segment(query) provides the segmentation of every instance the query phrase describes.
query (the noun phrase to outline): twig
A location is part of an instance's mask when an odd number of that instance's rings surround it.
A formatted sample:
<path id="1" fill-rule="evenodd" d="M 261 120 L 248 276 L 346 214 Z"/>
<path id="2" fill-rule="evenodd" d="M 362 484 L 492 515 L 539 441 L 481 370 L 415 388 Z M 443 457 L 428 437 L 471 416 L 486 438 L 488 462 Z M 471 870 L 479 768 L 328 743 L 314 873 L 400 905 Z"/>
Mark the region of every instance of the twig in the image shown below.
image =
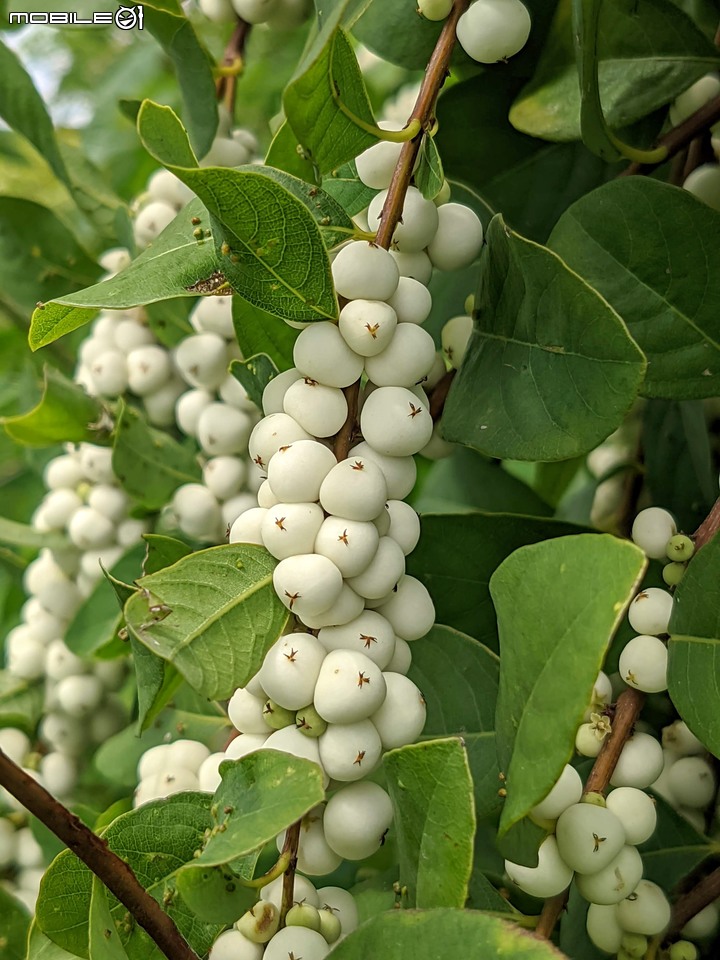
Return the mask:
<path id="1" fill-rule="evenodd" d="M 670 927 L 665 935 L 666 939 L 672 938 L 681 931 L 685 924 L 711 903 L 720 897 L 720 866 L 699 881 L 695 887 L 679 899 L 673 906 Z"/>
<path id="2" fill-rule="evenodd" d="M 611 732 L 606 738 L 585 784 L 584 793 L 603 793 L 607 787 L 617 764 L 621 752 L 634 727 L 645 701 L 645 693 L 629 687 L 617 699 Z"/>
<path id="3" fill-rule="evenodd" d="M 667 155 L 661 162 L 652 164 L 632 163 L 617 176 L 621 177 L 649 173 L 685 148 L 700 135 L 720 120 L 720 94 L 705 104 L 688 118 L 659 139 L 658 145 L 667 147 Z"/>
<path id="4" fill-rule="evenodd" d="M 348 413 L 345 423 L 334 439 L 334 453 L 338 461 L 344 460 L 348 456 L 357 422 L 359 402 L 360 384 L 359 380 L 344 389 L 344 393 L 348 407 Z"/>
<path id="5" fill-rule="evenodd" d="M 282 895 L 280 915 L 280 928 L 284 926 L 286 916 L 294 901 L 294 883 L 300 834 L 302 821 L 298 820 L 287 829 L 284 843 L 280 858 L 289 858 L 289 864 L 284 874 L 283 879 Z"/>
<path id="6" fill-rule="evenodd" d="M 235 105 L 238 76 L 241 71 L 244 51 L 251 29 L 251 25 L 238 17 L 237 22 L 225 49 L 221 66 L 227 68 L 235 68 L 235 72 L 219 76 L 216 82 L 216 98 L 223 101 L 231 117 L 234 118 Z"/>
<path id="7" fill-rule="evenodd" d="M 542 939 L 550 939 L 556 924 L 564 910 L 569 896 L 569 888 L 555 896 L 545 900 L 537 925 L 534 931 L 534 935 Z"/>
<path id="8" fill-rule="evenodd" d="M 72 850 L 128 910 L 137 923 L 142 926 L 164 955 L 171 960 L 200 960 L 182 936 L 172 919 L 140 884 L 130 866 L 109 849 L 106 842 L 95 834 L 30 776 L 15 764 L 0 749 L 0 784 Z"/>
<path id="9" fill-rule="evenodd" d="M 695 532 L 693 536 L 696 552 L 710 541 L 720 529 L 720 496 L 715 502 L 708 515 Z"/>

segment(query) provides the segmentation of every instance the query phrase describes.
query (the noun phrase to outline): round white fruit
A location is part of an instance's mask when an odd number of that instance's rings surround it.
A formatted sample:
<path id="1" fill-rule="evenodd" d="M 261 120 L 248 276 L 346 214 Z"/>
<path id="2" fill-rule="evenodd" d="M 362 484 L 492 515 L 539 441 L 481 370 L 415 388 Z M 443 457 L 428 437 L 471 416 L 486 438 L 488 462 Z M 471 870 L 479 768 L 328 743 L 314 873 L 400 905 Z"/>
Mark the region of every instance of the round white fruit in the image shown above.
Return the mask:
<path id="1" fill-rule="evenodd" d="M 532 809 L 531 814 L 535 819 L 546 820 L 556 820 L 564 810 L 580 801 L 583 787 L 581 777 L 572 766 L 566 763 L 560 776 L 546 797 Z"/>
<path id="2" fill-rule="evenodd" d="M 629 786 L 641 789 L 651 785 L 661 774 L 663 767 L 663 753 L 661 745 L 654 737 L 642 732 L 636 732 L 624 744 L 614 771 L 610 780 L 612 787 Z"/>
<path id="3" fill-rule="evenodd" d="M 312 634 L 294 633 L 280 638 L 270 649 L 266 655 L 258 675 L 259 680 L 268 697 L 286 709 L 295 711 L 311 703 L 320 672 L 326 656 L 326 651 L 322 644 Z"/>
<path id="4" fill-rule="evenodd" d="M 386 687 L 384 676 L 376 664 L 366 656 L 354 651 L 336 649 L 326 654 L 319 672 L 313 698 L 315 709 L 328 723 L 339 724 L 353 723 L 368 718 L 379 709 L 385 699 Z"/>
<path id="5" fill-rule="evenodd" d="M 290 502 L 313 502 L 318 500 L 322 483 L 337 463 L 336 457 L 328 447 L 318 441 L 310 440 L 299 440 L 281 447 L 271 459 L 267 469 L 268 482 L 279 501 Z"/>
<path id="6" fill-rule="evenodd" d="M 572 880 L 573 872 L 562 859 L 559 853 L 557 843 L 554 836 L 549 836 L 541 844 L 538 850 L 538 864 L 534 867 L 528 867 L 505 860 L 505 870 L 512 882 L 526 893 L 543 899 L 555 896 L 567 888 Z"/>
<path id="7" fill-rule="evenodd" d="M 651 507 L 643 510 L 638 513 L 633 523 L 631 534 L 633 541 L 652 559 L 665 560 L 668 541 L 677 533 L 677 527 L 673 516 L 666 510 L 656 507 Z"/>
<path id="8" fill-rule="evenodd" d="M 601 870 L 590 875 L 577 873 L 574 878 L 578 890 L 585 899 L 592 903 L 607 905 L 618 903 L 632 893 L 642 876 L 643 870 L 642 858 L 634 845 L 625 845 L 611 862 Z"/>
<path id="9" fill-rule="evenodd" d="M 361 456 L 356 456 L 353 450 L 350 457 L 340 462 L 330 470 L 322 482 L 319 493 L 320 504 L 327 513 L 347 519 L 367 522 L 372 520 L 381 512 L 387 497 L 387 484 L 381 468 L 372 460 Z"/>
<path id="10" fill-rule="evenodd" d="M 476 258 L 480 252 L 483 240 L 483 228 L 480 219 L 472 209 L 461 204 L 449 202 L 438 208 L 438 229 L 426 251 L 434 268 L 444 271 L 458 270 L 470 265 Z"/>
<path id="11" fill-rule="evenodd" d="M 556 826 L 556 837 L 560 855 L 570 868 L 580 873 L 592 874 L 601 870 L 615 858 L 625 844 L 625 833 L 621 823 L 609 809 L 594 804 L 581 802 L 569 807 L 559 817 Z"/>
<path id="12" fill-rule="evenodd" d="M 382 248 L 364 241 L 353 241 L 339 251 L 332 263 L 332 272 L 337 294 L 350 300 L 361 298 L 367 298 L 377 300 L 386 300 L 394 294 L 397 288 L 399 279 L 399 270 L 391 254 Z"/>
<path id="13" fill-rule="evenodd" d="M 457 40 L 470 57 L 480 63 L 492 63 L 512 57 L 522 49 L 530 35 L 531 21 L 527 8 L 518 0 L 476 0 L 460 18 L 457 25 Z"/>
<path id="14" fill-rule="evenodd" d="M 325 385 L 309 378 L 304 378 L 294 382 L 286 391 L 283 400 L 284 412 L 291 417 L 305 430 L 313 436 L 322 438 L 332 436 L 338 432 L 347 418 L 348 408 L 346 399 L 341 389 Z"/>
<path id="15" fill-rule="evenodd" d="M 388 794 L 377 784 L 367 781 L 359 781 L 342 788 L 333 795 L 326 806 L 324 821 L 324 828 L 327 841 L 337 854 L 347 860 L 362 860 L 372 855 L 382 844 L 393 819 L 393 808 Z"/>
<path id="16" fill-rule="evenodd" d="M 617 911 L 618 921 L 624 931 L 649 936 L 654 936 L 663 932 L 670 921 L 671 911 L 670 905 L 662 889 L 652 881 L 641 879 L 632 894 L 618 904 Z"/>
<path id="17" fill-rule="evenodd" d="M 660 588 L 649 587 L 639 592 L 630 605 L 628 612 L 628 619 L 633 629 L 639 634 L 657 636 L 668 632 L 668 627 L 673 604 L 673 597 L 669 592 Z"/>
<path id="18" fill-rule="evenodd" d="M 617 787 L 608 794 L 606 802 L 608 808 L 621 822 L 625 831 L 627 843 L 636 845 L 644 842 L 651 836 L 655 829 L 657 821 L 656 805 L 653 799 L 644 791 L 634 787 Z"/>
<path id="19" fill-rule="evenodd" d="M 416 640 L 426 635 L 433 625 L 435 617 L 435 608 L 427 588 L 414 577 L 406 575 L 399 580 L 396 588 L 388 599 L 377 607 L 377 611 L 390 622 L 396 634 L 408 641 Z"/>
<path id="20" fill-rule="evenodd" d="M 339 321 L 339 332 L 350 350 L 361 357 L 372 357 L 384 351 L 391 342 L 397 326 L 398 320 L 396 312 L 390 304 L 378 300 L 354 299 L 347 303 L 340 312 Z"/>
<path id="21" fill-rule="evenodd" d="M 360 378 L 363 368 L 363 359 L 348 344 L 336 324 L 326 321 L 314 323 L 302 331 L 295 342 L 293 353 L 294 364 L 304 377 L 308 377 L 328 386 L 342 388 L 349 386 Z"/>
<path id="22" fill-rule="evenodd" d="M 649 693 L 656 693 L 667 689 L 667 674 L 668 652 L 666 645 L 655 636 L 640 635 L 631 639 L 623 649 L 620 655 L 618 669 L 624 681 L 633 688 Z"/>
<path id="23" fill-rule="evenodd" d="M 326 772 L 331 778 L 340 782 L 347 782 L 359 780 L 371 773 L 377 766 L 383 753 L 383 746 L 378 731 L 372 722 L 368 719 L 346 724 L 329 724 L 326 730 L 318 739 L 320 758 Z"/>
<path id="24" fill-rule="evenodd" d="M 318 534 L 323 524 L 324 513 L 316 503 L 277 503 L 267 509 L 261 528 L 262 541 L 267 550 L 278 560 L 300 554 L 313 554 Z"/>
<path id="25" fill-rule="evenodd" d="M 336 566 L 328 558 L 314 554 L 303 554 L 289 557 L 280 561 L 273 573 L 273 580 L 276 592 L 283 603 L 291 611 L 301 617 L 306 613 L 312 617 L 325 612 L 339 598 L 343 584 L 342 575 Z"/>

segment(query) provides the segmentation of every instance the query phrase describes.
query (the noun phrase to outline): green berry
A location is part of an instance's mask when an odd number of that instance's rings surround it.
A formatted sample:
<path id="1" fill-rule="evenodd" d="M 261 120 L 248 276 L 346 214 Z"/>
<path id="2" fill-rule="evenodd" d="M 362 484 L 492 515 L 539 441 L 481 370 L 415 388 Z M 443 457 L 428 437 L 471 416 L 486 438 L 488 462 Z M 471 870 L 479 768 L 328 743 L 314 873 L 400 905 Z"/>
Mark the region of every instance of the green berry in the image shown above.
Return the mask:
<path id="1" fill-rule="evenodd" d="M 320 913 L 316 907 L 306 902 L 300 902 L 293 905 L 287 913 L 285 922 L 287 926 L 305 927 L 312 930 L 320 932 L 321 928 L 321 924 Z"/>
<path id="2" fill-rule="evenodd" d="M 684 576 L 686 567 L 686 563 L 676 562 L 671 562 L 664 567 L 662 571 L 662 575 L 665 582 L 668 586 L 676 586 L 680 583 Z"/>
<path id="3" fill-rule="evenodd" d="M 326 731 L 328 724 L 318 713 L 312 704 L 307 707 L 298 710 L 295 716 L 295 724 L 298 730 L 306 736 L 316 738 L 320 736 Z"/>
<path id="4" fill-rule="evenodd" d="M 255 903 L 253 907 L 240 917 L 235 924 L 236 928 L 250 941 L 261 944 L 269 942 L 278 930 L 279 924 L 279 910 L 273 903 L 261 900 Z"/>
<path id="5" fill-rule="evenodd" d="M 265 703 L 263 709 L 263 717 L 268 726 L 275 730 L 279 730 L 295 723 L 295 716 L 293 712 L 281 706 L 269 698 Z"/>
<path id="6" fill-rule="evenodd" d="M 668 541 L 666 553 L 668 558 L 673 561 L 686 561 L 690 560 L 694 553 L 695 547 L 691 538 L 683 534 L 676 534 Z"/>
<path id="7" fill-rule="evenodd" d="M 469 294 L 466 298 L 464 304 L 464 311 L 468 316 L 472 316 L 475 305 L 475 294 Z"/>
<path id="8" fill-rule="evenodd" d="M 643 958 L 647 950 L 648 942 L 647 937 L 641 934 L 627 933 L 622 936 L 621 947 L 631 958 Z"/>
<path id="9" fill-rule="evenodd" d="M 668 960 L 697 960 L 699 955 L 697 947 L 689 941 L 685 940 L 681 940 L 672 944 L 669 950 Z"/>
<path id="10" fill-rule="evenodd" d="M 325 907 L 319 911 L 320 923 L 320 932 L 328 944 L 332 944 L 337 941 L 342 932 L 341 921 L 331 908 Z"/>

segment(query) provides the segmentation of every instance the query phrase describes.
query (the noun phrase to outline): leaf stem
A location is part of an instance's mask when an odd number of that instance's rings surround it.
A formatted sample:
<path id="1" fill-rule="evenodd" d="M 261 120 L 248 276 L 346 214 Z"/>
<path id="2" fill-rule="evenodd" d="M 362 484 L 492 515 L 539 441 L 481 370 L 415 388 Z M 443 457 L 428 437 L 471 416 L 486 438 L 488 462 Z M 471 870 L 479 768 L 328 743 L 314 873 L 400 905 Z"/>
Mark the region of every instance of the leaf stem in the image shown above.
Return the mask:
<path id="1" fill-rule="evenodd" d="M 129 911 L 138 924 L 143 927 L 162 953 L 170 960 L 200 960 L 183 937 L 171 918 L 140 884 L 129 865 L 108 848 L 106 841 L 95 834 L 30 776 L 14 763 L 0 749 L 0 784 L 30 812 L 49 828 L 105 885 L 110 891 Z"/>
<path id="2" fill-rule="evenodd" d="M 235 105 L 238 79 L 243 71 L 244 63 L 244 51 L 251 29 L 252 25 L 238 17 L 235 27 L 225 49 L 223 58 L 217 69 L 216 94 L 217 99 L 223 102 L 232 119 L 234 119 Z"/>
<path id="3" fill-rule="evenodd" d="M 720 529 L 720 496 L 715 502 L 708 515 L 695 532 L 693 536 L 696 552 L 710 541 Z"/>
<path id="4" fill-rule="evenodd" d="M 286 916 L 294 901 L 294 884 L 300 833 L 302 821 L 298 820 L 287 829 L 281 857 L 288 859 L 288 865 L 284 872 L 280 916 L 280 929 L 284 926 Z"/>
<path id="5" fill-rule="evenodd" d="M 262 875 L 251 880 L 245 880 L 240 878 L 241 885 L 249 888 L 260 889 L 268 885 L 279 877 L 289 869 L 291 861 L 291 856 L 289 852 L 281 854 L 277 861 L 272 868 Z"/>
<path id="6" fill-rule="evenodd" d="M 720 120 L 720 95 L 710 100 L 684 121 L 659 139 L 659 145 L 665 147 L 666 153 L 662 160 L 634 162 L 618 175 L 621 177 L 649 173 L 668 159 L 676 155 L 686 148 L 696 137 L 707 130 Z"/>

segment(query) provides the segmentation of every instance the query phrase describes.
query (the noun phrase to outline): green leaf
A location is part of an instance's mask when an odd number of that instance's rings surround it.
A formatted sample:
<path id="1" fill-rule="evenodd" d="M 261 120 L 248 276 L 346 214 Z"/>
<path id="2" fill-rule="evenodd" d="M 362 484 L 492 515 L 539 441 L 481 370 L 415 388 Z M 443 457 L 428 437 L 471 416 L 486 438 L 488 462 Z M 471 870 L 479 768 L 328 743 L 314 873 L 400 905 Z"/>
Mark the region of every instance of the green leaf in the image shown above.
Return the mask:
<path id="1" fill-rule="evenodd" d="M 468 448 L 458 446 L 450 456 L 433 463 L 417 494 L 413 499 L 413 505 L 419 513 L 454 513 L 479 510 L 494 513 L 512 513 L 539 516 L 550 516 L 553 510 L 534 490 L 504 469 L 500 462 L 489 460 Z"/>
<path id="2" fill-rule="evenodd" d="M 386 752 L 383 763 L 395 812 L 394 823 L 400 866 L 400 883 L 408 888 L 408 904 L 412 907 L 463 907 L 466 902 L 473 858 L 473 845 L 475 830 L 475 812 L 472 780 L 466 753 L 461 739 L 444 739 L 413 744 Z"/>
<path id="3" fill-rule="evenodd" d="M 79 243 L 71 231 L 48 209 L 30 201 L 11 197 L 1 197 L 0 205 L 0 299 L 18 314 L 31 313 L 38 301 L 47 301 L 67 291 L 68 286 L 82 287 L 95 282 L 101 270 Z"/>
<path id="4" fill-rule="evenodd" d="M 223 228 L 213 228 L 220 269 L 243 298 L 281 318 L 304 322 L 337 317 L 338 309 L 327 255 L 318 225 L 303 202 L 274 180 L 258 172 L 253 165 L 236 169 L 210 167 L 198 169 L 183 127 L 172 110 L 145 100 L 138 117 L 138 131 L 148 152 L 196 192 Z"/>
<path id="5" fill-rule="evenodd" d="M 355 161 L 353 160 L 331 171 L 323 181 L 322 185 L 325 192 L 336 200 L 350 217 L 355 216 L 367 207 L 377 191 L 366 186 L 358 177 Z"/>
<path id="6" fill-rule="evenodd" d="M 126 622 L 133 635 L 157 655 L 173 663 L 194 689 L 211 699 L 227 698 L 258 671 L 265 653 L 281 634 L 288 620 L 288 613 L 275 594 L 271 577 L 276 562 L 263 548 L 245 544 L 229 544 L 199 551 L 156 573 L 138 580 L 139 592 L 124 605 Z M 163 608 L 157 614 L 150 611 L 156 604 Z"/>
<path id="7" fill-rule="evenodd" d="M 271 166 L 253 165 L 254 170 L 276 181 L 303 203 L 310 212 L 318 225 L 326 247 L 330 249 L 350 239 L 356 230 L 351 218 L 338 201 L 323 189 Z"/>
<path id="8" fill-rule="evenodd" d="M 19 523 L 8 518 L 0 517 L 0 543 L 12 546 L 24 547 L 32 549 L 38 549 L 45 547 L 52 549 L 61 549 L 69 545 L 67 538 L 59 532 L 52 532 L 40 531 L 29 524 Z"/>
<path id="9" fill-rule="evenodd" d="M 26 906 L 17 899 L 6 889 L 0 887 L 0 915 L 3 921 L 2 932 L 0 936 L 0 960 L 25 960 L 25 947 L 31 918 Z"/>
<path id="10" fill-rule="evenodd" d="M 121 402 L 116 426 L 112 460 L 112 468 L 124 490 L 148 510 L 159 510 L 170 501 L 175 490 L 183 484 L 200 481 L 202 473 L 195 451 L 182 445 L 166 431 L 151 427 L 137 410 Z"/>
<path id="11" fill-rule="evenodd" d="M 68 952 L 64 950 L 44 935 L 37 925 L 37 921 L 33 919 L 29 932 L 27 947 L 27 954 L 24 953 L 20 955 L 27 960 L 74 960 L 76 955 Z"/>
<path id="12" fill-rule="evenodd" d="M 18 678 L 4 670 L 0 670 L 0 727 L 15 726 L 25 731 L 28 735 L 33 736 L 38 722 L 43 712 L 44 696 L 42 685 L 36 681 L 29 681 Z"/>
<path id="13" fill-rule="evenodd" d="M 586 920 L 589 905 L 578 892 L 575 884 L 571 884 L 566 908 L 560 919 L 560 927 L 559 946 L 567 955 L 575 960 L 606 960 L 608 955 L 594 946 L 587 933 Z"/>
<path id="14" fill-rule="evenodd" d="M 127 960 L 127 955 L 121 943 L 118 931 L 110 912 L 106 888 L 97 876 L 92 876 L 92 888 L 89 912 L 89 939 L 88 948 L 89 960 Z"/>
<path id="15" fill-rule="evenodd" d="M 64 639 L 66 645 L 78 656 L 87 658 L 93 655 L 117 635 L 119 614 L 117 598 L 109 582 L 103 577 L 98 581 L 90 595 L 85 599 L 68 626 Z M 145 553 L 143 543 L 131 546 L 112 567 L 110 572 L 114 578 L 130 583 L 141 574 L 142 561 Z"/>
<path id="16" fill-rule="evenodd" d="M 10 127 L 28 139 L 51 168 L 59 180 L 70 186 L 70 179 L 58 147 L 51 120 L 41 97 L 17 56 L 0 41 L 0 75 L 2 79 L 0 86 L 0 115 Z"/>
<path id="17" fill-rule="evenodd" d="M 625 127 L 668 103 L 701 76 L 717 67 L 720 58 L 712 44 L 670 0 L 604 0 L 599 23 L 599 78 L 602 109 L 609 126 L 614 129 Z M 518 97 L 510 113 L 510 121 L 519 131 L 548 140 L 565 141 L 580 138 L 580 90 L 574 52 L 569 3 L 561 3 L 558 9 L 534 76 Z"/>
<path id="18" fill-rule="evenodd" d="M 668 691 L 671 699 L 681 717 L 714 756 L 720 756 L 720 714 L 716 708 L 720 691 L 720 537 L 716 534 L 692 559 L 681 583 L 676 589 L 669 631 Z"/>
<path id="19" fill-rule="evenodd" d="M 359 124 L 374 127 L 374 118 L 360 69 L 347 35 L 336 25 L 337 17 L 332 17 L 320 32 L 284 92 L 283 104 L 287 120 L 307 156 L 322 174 L 353 158 L 365 149 L 377 142 L 377 137 Z"/>
<path id="20" fill-rule="evenodd" d="M 175 347 L 184 339 L 195 332 L 187 317 L 193 304 L 186 299 L 179 297 L 168 300 L 162 300 L 144 305 L 148 326 L 160 343 L 169 348 Z"/>
<path id="21" fill-rule="evenodd" d="M 265 158 L 265 164 L 276 169 L 292 175 L 308 183 L 319 183 L 319 177 L 316 167 L 306 156 L 287 120 L 284 120 L 274 136 Z"/>
<path id="22" fill-rule="evenodd" d="M 197 867 L 189 864 L 185 869 L 180 870 L 177 877 L 177 887 L 189 909 L 202 920 L 213 923 L 232 924 L 257 901 L 257 891 L 241 885 L 236 875 L 226 868 L 216 867 Z"/>
<path id="23" fill-rule="evenodd" d="M 481 278 L 476 304 L 477 320 L 464 362 L 451 387 L 442 420 L 445 438 L 466 444 L 490 456 L 522 460 L 563 460 L 589 451 L 618 427 L 638 392 L 646 362 L 618 316 L 602 297 L 550 250 L 516 235 L 497 215 L 491 223 L 481 262 Z"/>
<path id="24" fill-rule="evenodd" d="M 216 133 L 218 124 L 217 102 L 212 59 L 194 31 L 179 2 L 143 4 L 147 28 L 160 44 L 172 63 L 175 70 L 183 102 L 185 123 L 196 154 L 201 157 L 209 151 Z"/>
<path id="25" fill-rule="evenodd" d="M 641 391 L 647 396 L 683 399 L 716 396 L 720 390 L 720 251 L 712 239 L 720 228 L 720 215 L 684 190 L 646 177 L 617 179 L 582 198 L 566 211 L 551 234 L 549 245 L 611 304 L 628 326 L 629 332 L 648 358 L 647 376 Z"/>
<path id="26" fill-rule="evenodd" d="M 99 748 L 94 758 L 94 766 L 104 779 L 126 790 L 132 791 L 137 785 L 137 765 L 142 754 L 150 748 L 161 743 L 169 743 L 183 738 L 200 740 L 212 749 L 220 750 L 228 739 L 229 723 L 226 714 L 202 715 L 172 708 L 153 720 L 150 727 L 140 737 L 136 735 L 135 725 L 131 725 L 105 741 Z"/>
<path id="27" fill-rule="evenodd" d="M 318 765 L 310 761 L 273 750 L 261 750 L 236 761 L 224 761 L 220 767 L 222 781 L 214 796 L 212 809 L 217 829 L 206 843 L 202 853 L 193 863 L 206 866 L 227 864 L 264 845 L 323 801 L 322 773 Z"/>
<path id="28" fill-rule="evenodd" d="M 131 635 L 129 638 L 132 652 L 137 684 L 137 696 L 138 712 L 136 732 L 138 737 L 145 732 L 160 714 L 184 680 L 174 666 L 156 655 Z"/>
<path id="29" fill-rule="evenodd" d="M 374 0 L 353 28 L 353 34 L 358 40 L 387 61 L 410 70 L 424 70 L 435 46 L 442 28 L 442 22 L 429 21 L 418 15 L 416 4 L 401 2 L 390 3 Z"/>
<path id="30" fill-rule="evenodd" d="M 500 830 L 504 834 L 546 796 L 573 753 L 575 733 L 590 699 L 591 691 L 612 638 L 648 564 L 643 552 L 633 544 L 608 535 L 581 534 L 523 547 L 506 559 L 491 577 L 490 589 L 498 620 L 501 656 L 500 683 L 497 711 L 498 756 L 501 770 L 506 774 L 507 797 L 504 802 Z"/>
<path id="31" fill-rule="evenodd" d="M 232 300 L 233 320 L 236 338 L 244 356 L 250 357 L 263 353 L 267 355 L 279 370 L 286 370 L 293 366 L 293 348 L 300 331 L 290 326 L 277 317 L 270 314 L 236 296 Z"/>
<path id="32" fill-rule="evenodd" d="M 488 960 L 492 958 L 506 957 L 515 960 L 563 960 L 564 955 L 548 941 L 539 939 L 514 925 L 476 911 L 440 908 L 432 910 L 389 910 L 372 917 L 333 948 L 331 960 L 366 960 L 370 957 L 411 957 L 415 960 L 436 960 L 440 957 L 461 957 L 465 960 Z"/>
<path id="33" fill-rule="evenodd" d="M 262 411 L 262 397 L 264 389 L 270 381 L 277 375 L 278 371 L 276 366 L 267 354 L 257 354 L 244 361 L 237 360 L 231 361 L 230 370 L 232 374 L 244 388 L 252 402 Z"/>
<path id="34" fill-rule="evenodd" d="M 217 270 L 217 261 L 211 237 L 196 238 L 192 231 L 211 227 L 207 212 L 200 200 L 192 200 L 159 236 L 148 249 L 142 252 L 126 269 L 112 277 L 76 293 L 57 297 L 36 310 L 32 317 L 29 338 L 31 349 L 36 350 L 87 323 L 99 308 L 124 309 L 172 298 L 196 296 L 204 283 L 210 280 Z M 191 220 L 199 218 L 201 226 L 194 225 Z"/>
<path id="35" fill-rule="evenodd" d="M 205 830 L 213 826 L 209 810 L 211 798 L 208 794 L 184 793 L 146 804 L 117 818 L 102 834 L 110 849 L 127 862 L 144 888 L 163 906 L 196 952 L 204 956 L 223 925 L 202 923 L 190 913 L 176 887 L 177 870 L 193 859 L 193 854 L 202 844 Z M 89 918 L 93 875 L 70 850 L 62 852 L 53 862 L 42 880 L 36 915 L 41 930 L 59 946 L 81 957 L 88 957 Z M 148 936 L 135 921 L 124 922 L 128 910 L 114 898 L 110 898 L 110 911 L 113 924 L 119 924 L 120 939 L 129 960 L 145 960 L 154 953 L 155 948 Z"/>
<path id="36" fill-rule="evenodd" d="M 706 859 L 720 850 L 718 843 L 707 838 L 700 833 L 661 796 L 654 795 L 658 819 L 657 826 L 651 838 L 639 847 L 644 867 L 643 876 L 659 885 L 670 892 L 700 865 Z"/>
<path id="37" fill-rule="evenodd" d="M 648 402 L 643 413 L 643 453 L 646 486 L 650 494 L 652 503 L 660 505 L 671 512 L 676 519 L 680 530 L 691 531 L 697 528 L 710 510 L 717 492 L 717 477 L 713 462 L 703 401 L 669 401 L 656 399 Z"/>
<path id="38" fill-rule="evenodd" d="M 420 153 L 419 166 L 414 176 L 415 184 L 425 198 L 432 200 L 436 197 L 443 185 L 445 179 L 442 162 L 435 139 L 428 135 L 423 137 Z"/>
<path id="39" fill-rule="evenodd" d="M 30 447 L 47 447 L 63 442 L 87 442 L 102 444 L 108 442 L 102 405 L 97 399 L 89 397 L 78 385 L 67 379 L 56 369 L 47 365 L 44 370 L 44 391 L 40 402 L 28 413 L 2 418 L 2 423 L 8 435 L 17 442 Z"/>
<path id="40" fill-rule="evenodd" d="M 421 517 L 421 536 L 417 548 L 408 559 L 408 572 L 422 581 L 430 591 L 436 608 L 436 620 L 476 638 L 495 651 L 498 645 L 496 620 L 488 586 L 491 576 L 500 563 L 519 547 L 542 540 L 581 532 L 583 528 L 552 520 L 505 514 L 474 513 L 426 514 Z"/>
<path id="41" fill-rule="evenodd" d="M 143 539 L 146 544 L 146 553 L 143 565 L 143 575 L 149 575 L 175 563 L 192 552 L 191 548 L 182 541 L 171 537 L 155 534 L 144 534 Z"/>

